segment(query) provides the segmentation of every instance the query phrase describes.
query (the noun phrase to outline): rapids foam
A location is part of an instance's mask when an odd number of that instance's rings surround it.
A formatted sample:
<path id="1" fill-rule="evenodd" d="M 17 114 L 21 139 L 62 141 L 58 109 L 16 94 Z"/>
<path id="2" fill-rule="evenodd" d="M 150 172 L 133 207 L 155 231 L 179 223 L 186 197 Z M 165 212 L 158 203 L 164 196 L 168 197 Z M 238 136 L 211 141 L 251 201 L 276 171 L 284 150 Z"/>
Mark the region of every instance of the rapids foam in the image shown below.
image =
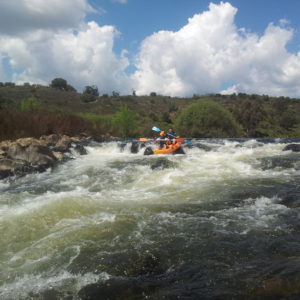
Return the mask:
<path id="1" fill-rule="evenodd" d="M 111 142 L 87 146 L 88 155 L 79 157 L 42 174 L 31 174 L 24 177 L 0 181 L 0 223 L 1 241 L 0 267 L 2 271 L 0 278 L 0 296 L 4 299 L 25 298 L 29 295 L 41 295 L 51 287 L 64 295 L 70 290 L 74 297 L 80 289 L 88 284 L 104 281 L 135 271 L 131 266 L 136 257 L 143 257 L 152 246 L 164 256 L 168 245 L 172 254 L 164 263 L 167 270 L 176 269 L 178 256 L 183 264 L 199 254 L 191 252 L 185 256 L 183 249 L 211 248 L 210 243 L 226 243 L 229 235 L 232 240 L 231 248 L 244 236 L 253 242 L 257 235 L 266 235 L 267 239 L 293 231 L 283 216 L 291 214 L 292 210 L 280 204 L 278 193 L 288 185 L 297 184 L 300 173 L 294 168 L 261 168 L 261 159 L 267 157 L 290 156 L 290 151 L 283 152 L 284 144 L 279 140 L 275 143 L 265 143 L 255 140 L 238 141 L 224 140 L 194 140 L 194 148 L 185 148 L 186 155 L 170 156 L 144 156 L 141 148 L 136 155 L 131 153 L 131 143 Z"/>

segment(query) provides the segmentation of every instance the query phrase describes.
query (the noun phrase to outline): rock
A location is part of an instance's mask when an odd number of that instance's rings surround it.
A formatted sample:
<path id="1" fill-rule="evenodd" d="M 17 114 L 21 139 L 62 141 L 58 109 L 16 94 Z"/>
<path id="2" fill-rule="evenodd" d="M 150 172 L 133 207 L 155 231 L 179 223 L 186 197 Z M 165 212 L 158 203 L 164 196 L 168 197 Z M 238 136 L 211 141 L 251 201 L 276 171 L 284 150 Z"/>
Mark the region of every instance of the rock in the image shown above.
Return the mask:
<path id="1" fill-rule="evenodd" d="M 56 152 L 54 151 L 52 152 L 54 156 L 56 159 L 56 160 L 61 161 L 68 159 L 67 158 L 63 153 L 59 152 Z"/>
<path id="2" fill-rule="evenodd" d="M 0 179 L 3 179 L 7 177 L 17 175 L 21 175 L 25 173 L 26 172 L 31 172 L 33 171 L 33 167 L 30 166 L 27 162 L 23 161 L 17 161 L 10 159 L 0 159 Z"/>
<path id="3" fill-rule="evenodd" d="M 151 147 L 146 147 L 146 149 L 144 151 L 144 155 L 153 155 L 154 152 L 153 151 Z"/>
<path id="4" fill-rule="evenodd" d="M 48 136 L 41 136 L 39 140 L 42 142 L 44 142 L 48 145 L 46 146 L 55 146 L 58 142 L 60 140 L 61 136 L 57 134 L 52 134 Z"/>
<path id="5" fill-rule="evenodd" d="M 71 146 L 81 155 L 87 154 L 87 150 L 83 147 L 81 138 L 75 137 L 69 137 L 65 135 L 62 136 L 53 134 L 49 136 L 43 136 L 39 139 L 31 138 L 22 138 L 15 141 L 4 141 L 0 143 L 0 179 L 15 175 L 21 176 L 31 172 L 40 172 L 44 171 L 50 167 L 53 167 L 56 163 L 68 160 L 73 158 L 69 151 Z M 83 142 L 88 142 L 89 137 L 83 137 Z"/>
<path id="6" fill-rule="evenodd" d="M 131 147 L 131 153 L 135 153 L 134 154 L 138 153 L 139 149 L 139 143 L 137 142 L 132 142 Z"/>
<path id="7" fill-rule="evenodd" d="M 168 160 L 167 157 L 159 157 L 158 159 L 154 161 L 151 165 L 151 169 L 153 170 L 157 169 L 162 170 L 168 168 L 175 168 L 176 166 L 177 165 L 173 162 Z"/>
<path id="8" fill-rule="evenodd" d="M 283 151 L 287 151 L 290 150 L 294 152 L 300 152 L 300 144 L 290 144 L 286 146 L 285 146 L 283 150 Z"/>
<path id="9" fill-rule="evenodd" d="M 55 145 L 53 149 L 53 151 L 64 152 L 68 152 L 72 142 L 72 139 L 69 137 L 65 135 L 63 135 L 58 141 Z"/>
<path id="10" fill-rule="evenodd" d="M 295 190 L 297 191 L 291 191 L 287 193 L 283 196 L 281 201 L 279 203 L 286 206 L 290 208 L 296 208 L 300 207 L 300 190 Z"/>
<path id="11" fill-rule="evenodd" d="M 79 144 L 75 146 L 74 149 L 79 155 L 87 155 L 87 151 L 84 147 L 83 145 Z"/>
<path id="12" fill-rule="evenodd" d="M 19 144 L 20 143 L 16 143 L 11 145 L 8 149 L 7 154 L 8 158 L 15 160 L 20 160 L 25 161 L 32 165 L 38 165 L 43 168 L 47 168 L 53 165 L 56 160 L 56 157 L 55 157 L 50 149 L 46 147 L 39 145 L 30 144 L 28 147 L 24 147 Z"/>
<path id="13" fill-rule="evenodd" d="M 175 155 L 178 154 L 185 154 L 185 153 L 182 147 L 177 148 L 174 152 L 171 153 Z"/>
<path id="14" fill-rule="evenodd" d="M 198 143 L 196 143 L 195 146 L 196 147 L 203 150 L 207 152 L 212 150 L 212 148 L 204 144 Z"/>
<path id="15" fill-rule="evenodd" d="M 282 155 L 270 157 L 267 157 L 261 158 L 261 165 L 263 170 L 271 169 L 276 168 L 285 168 L 283 169 L 293 168 L 296 170 L 300 170 L 300 155 L 297 153 L 292 153 L 288 155 Z"/>
<path id="16" fill-rule="evenodd" d="M 123 152 L 127 144 L 125 143 L 118 143 L 118 146 L 121 152 Z"/>

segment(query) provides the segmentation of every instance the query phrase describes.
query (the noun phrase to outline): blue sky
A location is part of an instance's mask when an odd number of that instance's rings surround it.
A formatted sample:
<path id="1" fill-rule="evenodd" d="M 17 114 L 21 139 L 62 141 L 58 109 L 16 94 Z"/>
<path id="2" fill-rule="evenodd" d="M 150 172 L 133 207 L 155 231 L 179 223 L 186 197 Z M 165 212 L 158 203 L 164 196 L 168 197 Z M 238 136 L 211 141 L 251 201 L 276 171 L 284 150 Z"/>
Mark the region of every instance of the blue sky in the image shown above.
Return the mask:
<path id="1" fill-rule="evenodd" d="M 188 19 L 194 15 L 202 12 L 206 10 L 211 2 L 218 3 L 222 1 L 192 0 L 129 0 L 125 3 L 120 3 L 109 0 L 89 0 L 91 5 L 103 12 L 99 14 L 92 14 L 87 16 L 87 21 L 95 20 L 102 25 L 113 25 L 121 32 L 122 36 L 117 42 L 117 49 L 125 48 L 135 50 L 143 39 L 155 32 L 162 30 L 167 30 L 176 31 L 186 24 Z M 300 0 L 230 0 L 229 2 L 238 9 L 235 22 L 238 27 L 243 27 L 250 31 L 262 34 L 270 23 L 278 24 L 280 20 L 285 19 L 289 21 L 289 25 L 297 31 L 292 42 L 288 46 L 291 51 L 300 51 L 300 20 L 299 16 L 300 8 Z"/>
<path id="2" fill-rule="evenodd" d="M 131 94 L 133 89 L 139 94 L 148 94 L 153 91 L 162 94 L 174 96 L 189 96 L 194 94 L 246 92 L 279 96 L 290 96 L 300 98 L 300 20 L 298 16 L 300 9 L 300 0 L 242 0 L 215 1 L 197 0 L 63 0 L 12 0 L 0 2 L 0 81 L 13 81 L 20 84 L 26 82 L 49 84 L 54 77 L 63 77 L 80 91 L 85 85 L 96 84 L 101 92 L 106 93 L 117 91 L 123 94 Z"/>

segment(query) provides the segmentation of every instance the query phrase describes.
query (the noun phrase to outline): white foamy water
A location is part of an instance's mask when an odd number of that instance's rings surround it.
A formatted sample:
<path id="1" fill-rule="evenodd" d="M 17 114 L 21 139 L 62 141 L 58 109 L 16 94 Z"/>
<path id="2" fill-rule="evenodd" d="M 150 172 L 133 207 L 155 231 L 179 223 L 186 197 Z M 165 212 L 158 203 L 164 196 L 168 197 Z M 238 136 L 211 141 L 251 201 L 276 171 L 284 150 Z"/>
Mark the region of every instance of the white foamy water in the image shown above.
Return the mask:
<path id="1" fill-rule="evenodd" d="M 53 289 L 60 295 L 75 294 L 87 284 L 97 283 L 132 272 L 130 263 L 123 265 L 119 259 L 125 262 L 144 255 L 141 249 L 150 248 L 154 245 L 163 256 L 165 244 L 177 239 L 187 245 L 200 242 L 204 245 L 210 242 L 208 235 L 240 238 L 244 236 L 255 239 L 255 235 L 260 234 L 278 235 L 292 232 L 292 228 L 282 221 L 282 215 L 289 214 L 291 210 L 280 203 L 280 191 L 300 176 L 299 169 L 293 165 L 278 164 L 274 167 L 265 167 L 262 160 L 281 157 L 287 158 L 291 155 L 290 151 L 282 151 L 285 145 L 279 141 L 265 144 L 255 140 L 249 140 L 244 142 L 223 140 L 202 140 L 194 141 L 194 148 L 185 148 L 186 155 L 144 156 L 141 148 L 137 154 L 130 153 L 130 142 L 122 149 L 117 142 L 97 144 L 87 147 L 88 155 L 81 156 L 42 174 L 30 174 L 22 178 L 10 179 L 0 181 L 0 230 L 1 234 L 0 247 L 0 298 L 5 299 L 21 299 Z M 174 247 L 172 252 L 175 259 L 183 249 Z M 175 268 L 176 263 L 172 262 L 168 268 Z"/>

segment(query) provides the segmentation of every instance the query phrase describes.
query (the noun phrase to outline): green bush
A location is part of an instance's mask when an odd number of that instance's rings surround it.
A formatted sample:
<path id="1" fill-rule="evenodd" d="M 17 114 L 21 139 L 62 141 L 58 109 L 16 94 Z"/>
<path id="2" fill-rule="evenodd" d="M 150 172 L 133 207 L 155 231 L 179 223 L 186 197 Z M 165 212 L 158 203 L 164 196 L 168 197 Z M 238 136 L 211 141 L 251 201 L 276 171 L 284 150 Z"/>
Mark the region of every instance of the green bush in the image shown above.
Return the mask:
<path id="1" fill-rule="evenodd" d="M 175 123 L 177 131 L 183 136 L 198 137 L 218 137 L 222 138 L 227 137 L 235 137 L 241 135 L 241 129 L 239 124 L 235 120 L 232 114 L 224 107 L 222 105 L 212 101 L 204 100 L 200 101 L 192 104 L 183 109 L 177 118 Z"/>
<path id="2" fill-rule="evenodd" d="M 119 109 L 119 111 L 115 114 L 114 119 L 114 123 L 116 127 L 118 135 L 119 136 L 124 138 L 128 137 L 132 137 L 136 136 L 137 131 L 138 127 L 138 121 L 137 117 L 133 111 L 129 110 L 127 106 L 124 106 Z"/>
<path id="3" fill-rule="evenodd" d="M 93 102 L 96 101 L 97 97 L 96 96 L 92 94 L 85 93 L 80 96 L 80 100 L 85 103 Z"/>
<path id="4" fill-rule="evenodd" d="M 21 111 L 35 111 L 40 109 L 42 105 L 40 101 L 35 97 L 30 97 L 24 100 L 20 103 L 20 107 Z"/>

